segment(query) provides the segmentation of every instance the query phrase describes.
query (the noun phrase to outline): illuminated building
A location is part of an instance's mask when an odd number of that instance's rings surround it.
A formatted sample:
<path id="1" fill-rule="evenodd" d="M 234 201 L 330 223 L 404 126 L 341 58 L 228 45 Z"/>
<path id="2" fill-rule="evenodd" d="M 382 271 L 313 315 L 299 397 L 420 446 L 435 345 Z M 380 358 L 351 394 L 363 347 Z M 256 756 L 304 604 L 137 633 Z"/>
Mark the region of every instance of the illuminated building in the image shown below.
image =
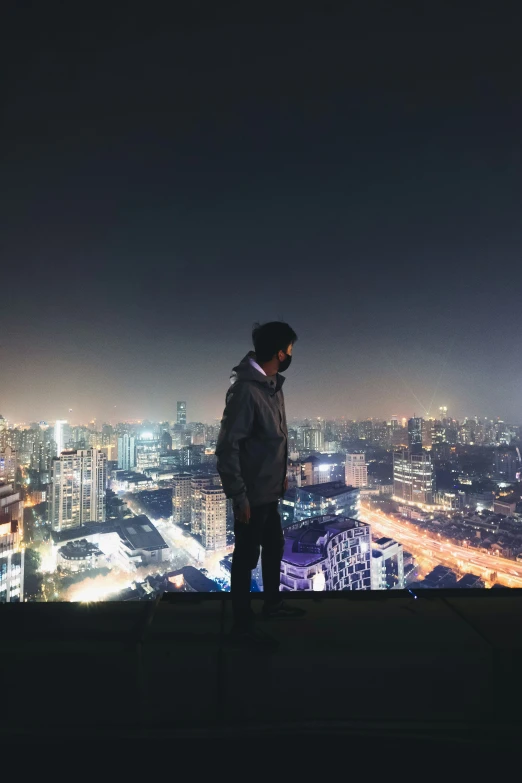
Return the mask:
<path id="1" fill-rule="evenodd" d="M 424 451 L 418 454 L 407 451 L 394 452 L 393 461 L 394 495 L 398 498 L 414 503 L 429 504 L 433 503 L 434 489 L 434 481 L 433 468 L 430 455 Z"/>
<path id="2" fill-rule="evenodd" d="M 294 518 L 296 522 L 315 517 L 335 514 L 357 519 L 359 511 L 359 488 L 347 487 L 343 482 L 330 482 L 295 488 L 295 497 Z"/>
<path id="3" fill-rule="evenodd" d="M 186 416 L 186 401 L 177 401 L 177 424 L 183 428 L 186 426 L 187 419 Z"/>
<path id="4" fill-rule="evenodd" d="M 161 445 L 161 441 L 153 437 L 152 433 L 147 432 L 142 434 L 136 443 L 136 470 L 141 473 L 150 468 L 158 467 L 160 463 Z"/>
<path id="5" fill-rule="evenodd" d="M 424 423 L 422 418 L 414 417 L 408 420 L 408 442 L 409 450 L 416 455 L 422 452 Z"/>
<path id="6" fill-rule="evenodd" d="M 499 449 L 495 451 L 495 475 L 498 480 L 502 480 L 509 483 L 515 482 L 517 479 L 517 473 L 520 469 L 520 464 L 515 450 L 507 449 Z M 0 472 L 1 470 L 1 453 L 0 455 Z M 0 481 L 1 479 L 1 472 L 0 474 Z"/>
<path id="7" fill-rule="evenodd" d="M 345 476 L 346 485 L 354 487 L 365 487 L 368 483 L 368 470 L 364 452 L 346 453 Z"/>
<path id="8" fill-rule="evenodd" d="M 24 566 L 24 551 L 20 546 L 23 527 L 23 503 L 20 498 L 20 493 L 15 491 L 12 484 L 1 484 L 0 489 L 0 603 L 15 602 L 23 602 Z"/>
<path id="9" fill-rule="evenodd" d="M 65 447 L 65 433 L 64 428 L 67 424 L 67 420 L 56 420 L 54 427 L 55 456 L 59 456 Z"/>
<path id="10" fill-rule="evenodd" d="M 191 473 L 186 473 L 180 472 L 174 474 L 172 486 L 172 515 L 173 523 L 180 525 L 190 524 L 191 520 L 191 514 L 192 500 L 191 495 L 192 481 L 193 477 Z"/>
<path id="11" fill-rule="evenodd" d="M 15 484 L 18 464 L 17 451 L 7 444 L 4 449 L 0 449 L 0 484 Z"/>
<path id="12" fill-rule="evenodd" d="M 325 516 L 298 522 L 284 530 L 285 542 L 281 568 L 281 591 L 320 591 L 371 590 L 371 532 L 368 524 L 340 516 Z"/>
<path id="13" fill-rule="evenodd" d="M 190 520 L 191 526 L 191 532 L 195 535 L 200 535 L 202 531 L 202 515 L 203 511 L 202 498 L 202 490 L 206 488 L 220 487 L 220 480 L 218 474 L 194 474 L 191 480 L 191 516 Z"/>
<path id="14" fill-rule="evenodd" d="M 372 589 L 376 590 L 395 589 L 403 589 L 405 586 L 404 571 L 404 556 L 402 544 L 389 538 L 383 537 L 374 542 L 372 546 Z"/>
<path id="15" fill-rule="evenodd" d="M 309 427 L 301 428 L 302 448 L 306 451 L 323 451 L 324 435 L 321 429 Z"/>
<path id="16" fill-rule="evenodd" d="M 105 522 L 106 502 L 105 496 L 107 473 L 107 462 L 105 453 L 94 449 L 63 451 L 60 456 L 53 459 L 52 466 L 52 479 L 49 490 L 49 520 L 54 531 L 80 527 L 91 522 Z"/>
<path id="17" fill-rule="evenodd" d="M 213 551 L 226 548 L 227 499 L 221 487 L 217 486 L 209 486 L 201 488 L 201 539 L 203 547 L 208 551 Z"/>
<path id="18" fill-rule="evenodd" d="M 135 468 L 136 464 L 136 448 L 135 437 L 126 432 L 118 438 L 118 468 L 124 470 L 129 471 Z"/>
<path id="19" fill-rule="evenodd" d="M 315 485 L 321 483 L 328 483 L 331 479 L 331 465 L 326 461 L 317 456 L 311 456 L 301 462 L 302 469 L 301 472 L 301 485 Z"/>

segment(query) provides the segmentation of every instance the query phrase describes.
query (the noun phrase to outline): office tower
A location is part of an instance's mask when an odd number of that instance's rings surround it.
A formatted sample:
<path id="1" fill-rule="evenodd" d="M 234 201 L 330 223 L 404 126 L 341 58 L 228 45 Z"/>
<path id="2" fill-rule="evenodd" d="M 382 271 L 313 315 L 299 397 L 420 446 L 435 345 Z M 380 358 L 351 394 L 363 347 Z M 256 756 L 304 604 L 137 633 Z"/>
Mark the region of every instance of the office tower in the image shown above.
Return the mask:
<path id="1" fill-rule="evenodd" d="M 187 418 L 186 417 L 186 401 L 177 401 L 177 424 L 184 428 L 186 425 Z"/>
<path id="2" fill-rule="evenodd" d="M 394 452 L 393 459 L 394 494 L 398 498 L 415 503 L 432 504 L 434 495 L 434 479 L 433 468 L 430 455 L 425 452 L 417 454 L 406 451 Z"/>
<path id="3" fill-rule="evenodd" d="M 153 437 L 152 433 L 147 432 L 142 434 L 136 443 L 136 468 L 138 472 L 143 472 L 150 468 L 158 467 L 160 463 L 161 443 L 159 439 Z"/>
<path id="4" fill-rule="evenodd" d="M 366 487 L 368 483 L 368 469 L 364 452 L 353 452 L 346 454 L 345 473 L 345 481 L 347 486 L 358 487 Z"/>
<path id="5" fill-rule="evenodd" d="M 56 420 L 54 427 L 55 456 L 59 456 L 65 447 L 65 435 L 64 428 L 67 423 L 67 420 Z"/>
<path id="6" fill-rule="evenodd" d="M 161 452 L 164 453 L 172 451 L 172 436 L 168 430 L 163 429 L 161 436 Z"/>
<path id="7" fill-rule="evenodd" d="M 23 601 L 24 569 L 24 550 L 20 547 L 23 527 L 23 503 L 20 498 L 20 493 L 15 491 L 12 484 L 1 484 L 0 489 L 0 603 Z"/>
<path id="8" fill-rule="evenodd" d="M 16 482 L 18 463 L 17 451 L 7 444 L 4 449 L 0 449 L 0 484 L 10 484 L 14 485 Z"/>
<path id="9" fill-rule="evenodd" d="M 404 556 L 402 544 L 389 538 L 383 537 L 374 542 L 372 548 L 372 559 L 371 563 L 372 573 L 372 590 L 395 589 L 402 589 L 405 587 L 404 572 Z"/>
<path id="10" fill-rule="evenodd" d="M 93 522 L 105 522 L 107 461 L 104 453 L 93 448 L 85 450 L 69 450 L 54 458 L 52 464 L 52 480 L 49 490 L 49 518 L 52 529 L 56 531 L 83 526 Z"/>
<path id="11" fill-rule="evenodd" d="M 517 473 L 519 470 L 519 463 L 516 451 L 509 449 L 499 449 L 495 451 L 495 473 L 497 480 L 502 480 L 508 484 L 517 480 Z M 0 472 L 1 470 L 1 452 L 0 454 Z M 0 482 L 1 480 L 1 472 L 0 474 Z"/>
<path id="12" fill-rule="evenodd" d="M 301 461 L 301 485 L 305 486 L 314 485 L 322 483 L 329 483 L 332 475 L 332 465 L 317 456 L 313 455 Z"/>
<path id="13" fill-rule="evenodd" d="M 8 424 L 6 419 L 0 414 L 0 449 L 6 445 L 6 440 L 7 430 Z"/>
<path id="14" fill-rule="evenodd" d="M 408 444 L 409 448 L 412 453 L 419 454 L 422 452 L 423 438 L 423 418 L 414 417 L 408 420 Z"/>
<path id="15" fill-rule="evenodd" d="M 203 547 L 208 551 L 213 551 L 226 548 L 226 542 L 227 500 L 221 487 L 217 486 L 209 486 L 201 488 L 201 539 Z"/>
<path id="16" fill-rule="evenodd" d="M 191 485 L 191 516 L 190 520 L 191 526 L 191 532 L 195 535 L 201 535 L 202 529 L 202 489 L 219 486 L 219 476 L 216 474 L 196 474 L 192 476 Z"/>
<path id="17" fill-rule="evenodd" d="M 305 451 L 322 451 L 324 442 L 324 434 L 321 429 L 306 427 L 301 429 L 302 447 Z"/>
<path id="18" fill-rule="evenodd" d="M 174 475 L 172 489 L 172 506 L 173 524 L 184 525 L 190 524 L 191 520 L 192 500 L 192 473 L 179 472 Z"/>
<path id="19" fill-rule="evenodd" d="M 371 530 L 368 524 L 340 516 L 327 516 L 298 522 L 284 530 L 285 543 L 281 566 L 281 591 L 303 590 L 312 591 L 371 590 Z"/>
<path id="20" fill-rule="evenodd" d="M 392 431 L 397 429 L 401 426 L 400 425 L 397 415 L 392 415 L 391 420 L 391 427 Z"/>
<path id="21" fill-rule="evenodd" d="M 320 517 L 333 514 L 351 518 L 357 518 L 359 513 L 360 501 L 358 488 L 348 487 L 342 482 L 336 481 L 327 483 L 295 488 L 295 495 L 294 518 L 296 522 L 315 517 Z"/>
<path id="22" fill-rule="evenodd" d="M 125 433 L 118 438 L 118 468 L 124 470 L 129 471 L 134 469 L 136 465 L 136 446 L 135 437 L 127 433 Z"/>
<path id="23" fill-rule="evenodd" d="M 444 423 L 446 419 L 447 421 L 448 415 L 448 410 L 447 406 L 440 406 L 439 409 L 439 417 L 440 421 Z"/>
<path id="24" fill-rule="evenodd" d="M 205 445 L 206 441 L 206 426 L 202 423 L 198 422 L 190 424 L 190 429 L 192 433 L 192 445 Z"/>

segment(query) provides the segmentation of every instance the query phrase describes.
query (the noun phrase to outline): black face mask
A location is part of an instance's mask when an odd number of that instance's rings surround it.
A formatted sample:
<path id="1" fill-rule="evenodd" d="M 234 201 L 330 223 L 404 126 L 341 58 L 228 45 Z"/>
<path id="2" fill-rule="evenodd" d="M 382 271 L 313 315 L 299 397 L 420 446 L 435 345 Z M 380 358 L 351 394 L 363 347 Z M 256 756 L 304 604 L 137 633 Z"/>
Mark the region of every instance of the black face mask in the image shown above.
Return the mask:
<path id="1" fill-rule="evenodd" d="M 283 361 L 280 361 L 279 366 L 279 372 L 285 372 L 289 367 L 291 363 L 292 359 L 292 355 L 288 354 L 286 354 L 285 353 L 286 357 Z"/>

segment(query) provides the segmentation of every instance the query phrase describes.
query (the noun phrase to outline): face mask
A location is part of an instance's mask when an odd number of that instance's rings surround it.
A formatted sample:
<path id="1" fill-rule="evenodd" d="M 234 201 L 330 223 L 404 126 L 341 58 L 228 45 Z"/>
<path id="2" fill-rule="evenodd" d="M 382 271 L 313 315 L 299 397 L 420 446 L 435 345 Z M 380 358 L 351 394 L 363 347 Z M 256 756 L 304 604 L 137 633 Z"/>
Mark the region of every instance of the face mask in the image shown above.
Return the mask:
<path id="1" fill-rule="evenodd" d="M 292 355 L 288 354 L 286 354 L 285 353 L 286 357 L 283 361 L 280 361 L 279 366 L 279 372 L 285 372 L 289 367 L 291 363 L 292 359 Z"/>

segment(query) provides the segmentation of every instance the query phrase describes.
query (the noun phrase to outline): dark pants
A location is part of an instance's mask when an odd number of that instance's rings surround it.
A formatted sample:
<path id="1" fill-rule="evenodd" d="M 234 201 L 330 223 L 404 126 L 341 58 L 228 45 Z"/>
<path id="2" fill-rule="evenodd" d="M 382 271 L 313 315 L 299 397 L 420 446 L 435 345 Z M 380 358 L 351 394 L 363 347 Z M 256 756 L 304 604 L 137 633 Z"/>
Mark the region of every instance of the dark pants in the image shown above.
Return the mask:
<path id="1" fill-rule="evenodd" d="M 284 546 L 284 539 L 277 502 L 252 507 L 249 524 L 234 521 L 235 545 L 232 562 L 231 579 L 231 587 L 234 622 L 241 627 L 251 624 L 252 614 L 250 608 L 251 571 L 256 567 L 261 553 L 264 598 L 267 605 L 273 605 L 279 602 L 280 567 Z"/>

